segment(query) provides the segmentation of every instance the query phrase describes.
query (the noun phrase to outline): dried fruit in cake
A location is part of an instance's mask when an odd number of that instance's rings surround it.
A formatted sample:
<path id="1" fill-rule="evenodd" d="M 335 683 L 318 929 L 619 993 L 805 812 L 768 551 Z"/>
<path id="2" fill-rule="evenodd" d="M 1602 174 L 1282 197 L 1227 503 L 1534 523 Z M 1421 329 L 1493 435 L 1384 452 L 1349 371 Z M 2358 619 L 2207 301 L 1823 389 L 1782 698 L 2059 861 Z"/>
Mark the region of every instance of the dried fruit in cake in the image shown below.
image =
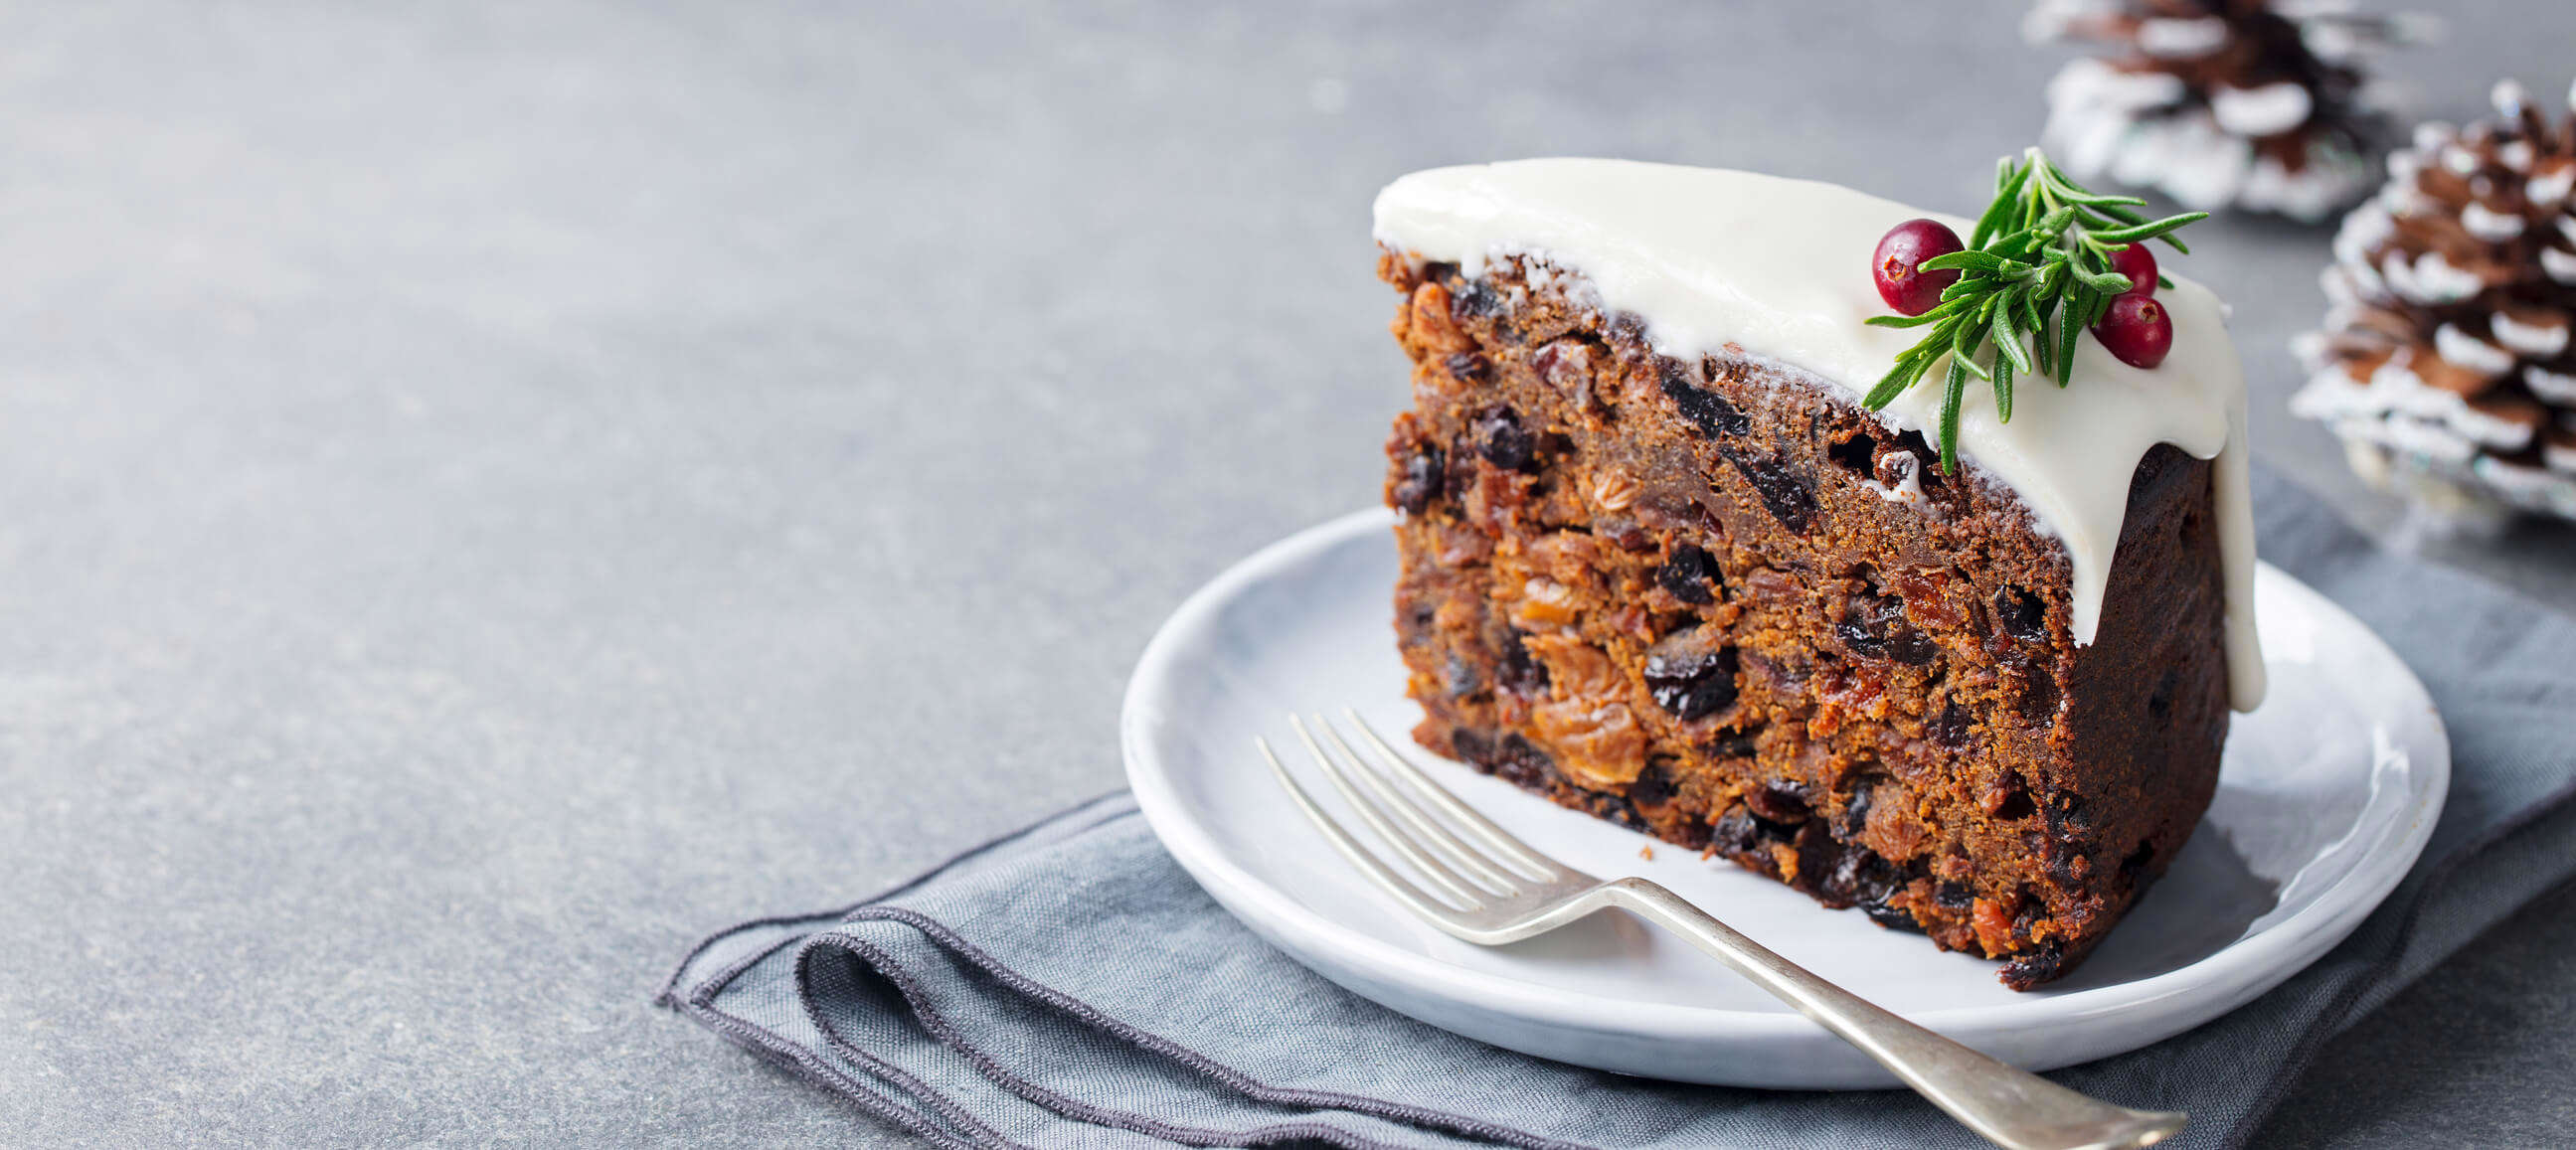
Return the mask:
<path id="1" fill-rule="evenodd" d="M 1388 500 L 1398 508 L 1397 630 L 1424 745 L 1578 809 L 1729 860 L 1938 945 L 2000 960 L 2005 983 L 2026 989 L 2073 970 L 2171 861 L 2209 801 L 2231 706 L 2261 697 L 2248 605 L 2250 516 L 2235 424 L 2243 389 L 2212 295 L 2181 279 L 2147 298 L 2176 315 L 2169 355 L 2151 370 L 2121 362 L 2087 327 L 2135 285 L 2109 258 L 2121 248 L 2068 216 L 1998 231 L 1940 219 L 1966 253 L 2047 237 L 1989 262 L 1963 261 L 1949 292 L 2015 308 L 2013 321 L 1942 325 L 1958 308 L 1901 331 L 1862 323 L 1889 310 L 1876 277 L 1879 239 L 1925 213 L 1837 188 L 1739 173 L 1596 161 L 1534 161 L 1417 173 L 1378 200 L 1379 273 L 1403 295 L 1394 334 L 1416 366 L 1415 402 L 1388 440 Z M 1964 395 L 1926 384 L 1864 402 L 1929 330 L 1943 337 L 1915 377 L 1947 379 L 1958 356 L 1989 373 L 2043 333 L 2073 382 L 2024 387 L 2022 419 L 2002 420 L 1991 381 Z M 2005 258 L 2062 278 L 2054 297 L 2011 277 Z"/>

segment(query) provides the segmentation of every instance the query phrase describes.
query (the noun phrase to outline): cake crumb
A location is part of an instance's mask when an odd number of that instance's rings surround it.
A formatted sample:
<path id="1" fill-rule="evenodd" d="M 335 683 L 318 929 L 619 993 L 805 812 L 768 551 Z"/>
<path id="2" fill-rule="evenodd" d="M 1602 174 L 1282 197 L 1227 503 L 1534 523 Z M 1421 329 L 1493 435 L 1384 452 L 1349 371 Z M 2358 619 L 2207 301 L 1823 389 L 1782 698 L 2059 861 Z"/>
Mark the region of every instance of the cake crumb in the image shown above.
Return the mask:
<path id="1" fill-rule="evenodd" d="M 2220 542 L 2206 529 L 2214 490 L 2181 450 L 2160 444 L 2123 479 L 2142 494 L 2122 570 L 2143 573 L 2137 609 L 2155 625 L 2105 634 L 2124 658 L 2165 663 L 2155 674 L 2076 679 L 2036 672 L 2072 651 L 2066 576 L 2008 488 L 1944 477 L 1926 438 L 1879 422 L 1836 388 L 1738 350 L 1677 359 L 1658 352 L 1642 321 L 1606 313 L 1584 293 L 1532 284 L 1527 256 L 1491 258 L 1480 275 L 1388 250 L 1378 268 L 1403 297 L 1394 334 L 1413 363 L 1413 405 L 1390 423 L 1385 464 L 1403 568 L 1393 597 L 1398 644 L 1423 714 L 1415 742 L 1639 836 L 1635 874 L 1653 874 L 1667 842 L 1737 883 L 1756 875 L 1831 902 L 1860 903 L 1960 949 L 2013 962 L 2001 979 L 2018 990 L 2062 974 L 2128 905 L 2201 811 L 2226 727 L 2220 617 L 2199 609 Z M 2123 721 L 2023 743 L 1992 736 L 2109 701 Z M 2053 789 L 1993 789 L 1985 781 L 2007 776 Z M 2130 737 L 2171 725 L 2179 742 Z M 1930 508 L 1951 516 L 1926 536 Z"/>

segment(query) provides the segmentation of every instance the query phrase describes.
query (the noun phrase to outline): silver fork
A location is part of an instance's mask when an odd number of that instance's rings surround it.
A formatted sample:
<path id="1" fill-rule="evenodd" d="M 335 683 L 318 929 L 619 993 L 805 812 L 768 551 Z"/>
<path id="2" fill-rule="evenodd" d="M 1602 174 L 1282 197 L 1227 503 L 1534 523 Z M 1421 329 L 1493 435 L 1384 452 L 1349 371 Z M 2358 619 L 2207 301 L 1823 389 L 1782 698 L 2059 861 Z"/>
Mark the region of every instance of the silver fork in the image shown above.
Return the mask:
<path id="1" fill-rule="evenodd" d="M 1437 891 L 1436 897 L 1396 871 L 1319 807 L 1288 771 L 1266 739 L 1255 736 L 1258 748 L 1296 804 L 1351 863 L 1417 915 L 1452 936 L 1481 945 L 1498 945 L 1546 933 L 1607 907 L 1620 907 L 1675 932 L 1888 1068 L 1921 1095 L 1986 1139 L 2012 1150 L 2109 1150 L 2156 1145 L 2183 1128 L 2185 1113 L 2134 1110 L 2098 1101 L 1971 1049 L 1886 1011 L 1778 956 L 1654 882 L 1632 876 L 1604 881 L 1540 854 L 1458 800 L 1382 739 L 1354 710 L 1344 713 L 1374 754 L 1364 757 L 1320 714 L 1313 719 L 1323 741 L 1295 714 L 1288 719 L 1331 783 L 1366 824 Z M 1401 780 L 1421 801 L 1406 797 L 1393 780 Z"/>

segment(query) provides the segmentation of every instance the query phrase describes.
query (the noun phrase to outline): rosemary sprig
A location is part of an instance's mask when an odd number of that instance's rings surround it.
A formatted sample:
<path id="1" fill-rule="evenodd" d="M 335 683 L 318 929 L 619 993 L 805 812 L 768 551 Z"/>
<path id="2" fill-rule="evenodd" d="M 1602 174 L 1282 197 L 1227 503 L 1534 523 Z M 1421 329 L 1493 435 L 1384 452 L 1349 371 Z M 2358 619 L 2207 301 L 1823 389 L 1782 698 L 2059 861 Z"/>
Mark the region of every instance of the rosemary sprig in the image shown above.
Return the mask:
<path id="1" fill-rule="evenodd" d="M 1999 161 L 1995 197 L 1978 220 L 1964 250 L 1925 260 L 1922 271 L 1957 269 L 1961 277 L 1942 292 L 1940 304 L 1918 316 L 1872 316 L 1871 325 L 1902 328 L 1929 327 L 1921 341 L 1898 356 L 1893 366 L 1863 400 L 1868 409 L 1881 409 L 1923 378 L 1939 361 L 1949 361 L 1938 430 L 1941 471 L 1954 470 L 1960 410 L 1970 377 L 1991 383 L 1999 419 L 2010 421 L 2015 376 L 2053 376 L 2060 387 L 2070 385 L 2077 340 L 2131 284 L 2111 263 L 2112 254 L 2132 244 L 2159 238 L 2180 253 L 2189 249 L 2169 233 L 2209 215 L 2195 211 L 2149 221 L 2132 209 L 2145 206 L 2143 199 L 2095 193 L 2076 185 L 2034 147 Z M 1983 363 L 1977 358 L 1991 341 L 1996 353 Z"/>

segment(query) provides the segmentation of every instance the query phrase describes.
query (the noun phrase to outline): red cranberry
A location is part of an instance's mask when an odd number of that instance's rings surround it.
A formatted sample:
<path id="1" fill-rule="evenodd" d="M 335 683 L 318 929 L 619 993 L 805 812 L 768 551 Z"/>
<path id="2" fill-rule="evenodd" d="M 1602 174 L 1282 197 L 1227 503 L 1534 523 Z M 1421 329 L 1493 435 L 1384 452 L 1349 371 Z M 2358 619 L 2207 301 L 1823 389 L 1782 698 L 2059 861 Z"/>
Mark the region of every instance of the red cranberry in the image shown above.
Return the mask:
<path id="1" fill-rule="evenodd" d="M 1939 304 L 1941 292 L 1960 278 L 1958 269 L 1920 271 L 1919 265 L 1932 258 L 1963 250 L 1964 246 L 1953 230 L 1935 220 L 1919 218 L 1899 224 L 1886 233 L 1877 246 L 1872 264 L 1875 286 L 1885 302 L 1903 315 L 1921 315 Z"/>
<path id="2" fill-rule="evenodd" d="M 2110 353 L 2125 363 L 2144 369 L 2156 368 L 2166 357 L 2173 343 L 2173 326 L 2167 311 L 2152 298 L 2144 295 L 2123 295 L 2113 300 L 2104 316 L 2091 330 Z"/>
<path id="3" fill-rule="evenodd" d="M 2133 286 L 2123 295 L 2150 296 L 2157 290 L 2159 278 L 2157 262 L 2145 243 L 2133 243 L 2111 255 L 2110 260 L 2111 268 L 2129 278 Z"/>

